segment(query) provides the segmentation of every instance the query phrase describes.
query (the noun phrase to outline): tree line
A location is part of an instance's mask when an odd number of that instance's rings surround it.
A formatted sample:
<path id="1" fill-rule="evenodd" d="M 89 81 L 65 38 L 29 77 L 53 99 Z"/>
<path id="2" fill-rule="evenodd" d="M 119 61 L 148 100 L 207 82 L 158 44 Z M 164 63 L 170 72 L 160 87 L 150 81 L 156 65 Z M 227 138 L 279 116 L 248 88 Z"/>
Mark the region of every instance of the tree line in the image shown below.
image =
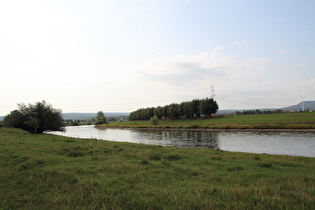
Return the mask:
<path id="1" fill-rule="evenodd" d="M 171 119 L 190 118 L 211 117 L 211 113 L 212 114 L 216 113 L 219 108 L 217 102 L 212 98 L 206 98 L 202 99 L 193 99 L 195 100 L 179 103 L 181 104 L 174 103 L 164 106 L 144 108 L 139 109 L 130 113 L 129 119 L 132 121 L 135 120 L 148 120 L 155 115 L 160 119 Z"/>
<path id="2" fill-rule="evenodd" d="M 249 115 L 264 114 L 271 114 L 280 113 L 283 111 L 279 109 L 273 110 L 262 110 L 262 111 L 258 109 L 254 110 L 250 110 L 238 111 L 235 112 L 236 115 Z"/>

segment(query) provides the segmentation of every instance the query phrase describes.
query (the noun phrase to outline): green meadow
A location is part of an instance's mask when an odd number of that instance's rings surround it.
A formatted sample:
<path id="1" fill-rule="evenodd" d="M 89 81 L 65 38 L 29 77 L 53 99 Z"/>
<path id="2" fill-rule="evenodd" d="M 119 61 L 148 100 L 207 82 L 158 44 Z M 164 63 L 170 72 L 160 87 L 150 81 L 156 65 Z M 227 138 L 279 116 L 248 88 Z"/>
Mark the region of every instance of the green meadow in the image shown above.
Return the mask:
<path id="1" fill-rule="evenodd" d="M 191 119 L 160 120 L 159 121 L 158 125 L 151 125 L 149 121 L 134 121 L 118 122 L 107 124 L 99 125 L 105 127 L 123 127 L 146 128 L 190 128 L 213 129 L 315 129 L 315 112 L 304 112 L 300 113 L 288 113 L 270 114 L 248 115 L 243 115 L 225 116 L 209 118 Z"/>
<path id="2" fill-rule="evenodd" d="M 0 128 L 0 209 L 150 209 L 315 209 L 315 158 L 232 152 L 228 152 L 206 148 L 179 148 L 83 139 L 69 138 L 60 136 L 41 134 L 31 134 L 18 129 Z M 251 122 L 249 117 L 246 123 Z"/>

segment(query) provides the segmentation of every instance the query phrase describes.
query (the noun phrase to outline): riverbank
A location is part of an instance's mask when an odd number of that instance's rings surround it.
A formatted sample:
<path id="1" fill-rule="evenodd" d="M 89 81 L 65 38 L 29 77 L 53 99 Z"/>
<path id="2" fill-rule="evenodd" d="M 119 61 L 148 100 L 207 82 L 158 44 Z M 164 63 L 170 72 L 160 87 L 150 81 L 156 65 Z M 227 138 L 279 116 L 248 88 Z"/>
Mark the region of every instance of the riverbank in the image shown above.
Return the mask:
<path id="1" fill-rule="evenodd" d="M 180 127 L 176 127 L 176 126 L 171 128 L 168 126 L 130 126 L 118 125 L 120 126 L 112 125 L 97 125 L 96 128 L 103 129 L 110 128 L 125 129 L 129 129 L 150 130 L 166 130 L 173 131 L 177 130 L 194 131 L 216 131 L 237 132 L 308 132 L 312 133 L 315 132 L 315 129 L 303 129 L 293 128 L 289 129 L 277 128 L 272 129 L 260 128 L 254 128 L 256 129 L 250 128 L 200 128 L 193 128 L 185 127 L 187 128 Z"/>
<path id="2" fill-rule="evenodd" d="M 114 128 L 116 127 L 121 128 L 130 128 L 153 129 L 188 129 L 211 130 L 224 130 L 247 131 L 266 131 L 270 132 L 277 131 L 293 131 L 304 132 L 306 131 L 311 132 L 315 132 L 315 112 L 310 112 L 306 113 L 304 112 L 302 113 L 289 113 L 271 114 L 249 115 L 226 116 L 211 118 L 189 119 L 161 120 L 160 119 L 158 125 L 151 125 L 149 121 L 134 121 L 118 122 L 107 124 L 99 125 L 96 127 L 103 128 L 101 127 Z"/>
<path id="3" fill-rule="evenodd" d="M 70 138 L 52 135 L 34 135 L 21 130 L 4 128 L 0 128 L 0 209 L 138 209 L 250 209 L 312 209 L 315 204 L 314 196 L 315 190 L 315 158 L 231 152 L 204 148 L 199 149 L 166 147 L 138 144 Z"/>

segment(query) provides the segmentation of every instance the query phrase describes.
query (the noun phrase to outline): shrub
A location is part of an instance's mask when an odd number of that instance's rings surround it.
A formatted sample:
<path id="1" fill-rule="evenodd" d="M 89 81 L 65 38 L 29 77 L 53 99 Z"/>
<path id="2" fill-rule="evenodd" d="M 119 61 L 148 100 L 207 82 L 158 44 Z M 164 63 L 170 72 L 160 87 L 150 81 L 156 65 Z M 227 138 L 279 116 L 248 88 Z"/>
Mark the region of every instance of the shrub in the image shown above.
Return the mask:
<path id="1" fill-rule="evenodd" d="M 153 125 L 158 125 L 159 120 L 157 116 L 155 114 L 154 116 L 150 118 L 150 124 Z"/>

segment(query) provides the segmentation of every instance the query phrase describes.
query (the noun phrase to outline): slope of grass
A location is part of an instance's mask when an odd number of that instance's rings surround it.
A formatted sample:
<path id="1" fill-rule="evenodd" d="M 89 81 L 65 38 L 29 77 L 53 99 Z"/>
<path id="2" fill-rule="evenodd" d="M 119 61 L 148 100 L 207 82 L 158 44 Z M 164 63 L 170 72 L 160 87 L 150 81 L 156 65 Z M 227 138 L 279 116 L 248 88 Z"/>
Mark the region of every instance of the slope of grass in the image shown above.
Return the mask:
<path id="1" fill-rule="evenodd" d="M 163 128 L 202 128 L 227 129 L 231 128 L 242 129 L 295 129 L 315 129 L 315 112 L 311 112 L 307 113 L 290 113 L 272 114 L 250 115 L 244 115 L 228 116 L 213 118 L 189 119 L 163 120 L 159 120 L 159 125 L 155 126 L 151 125 L 149 121 L 134 121 L 120 122 L 109 124 L 99 126 L 102 127 L 134 127 Z"/>
<path id="2" fill-rule="evenodd" d="M 35 135 L 16 129 L 0 128 L 0 209 L 266 209 L 313 209 L 315 205 L 315 158 L 227 152 L 205 148 L 201 149 L 165 147 L 148 145 L 79 139 L 50 135 Z"/>

